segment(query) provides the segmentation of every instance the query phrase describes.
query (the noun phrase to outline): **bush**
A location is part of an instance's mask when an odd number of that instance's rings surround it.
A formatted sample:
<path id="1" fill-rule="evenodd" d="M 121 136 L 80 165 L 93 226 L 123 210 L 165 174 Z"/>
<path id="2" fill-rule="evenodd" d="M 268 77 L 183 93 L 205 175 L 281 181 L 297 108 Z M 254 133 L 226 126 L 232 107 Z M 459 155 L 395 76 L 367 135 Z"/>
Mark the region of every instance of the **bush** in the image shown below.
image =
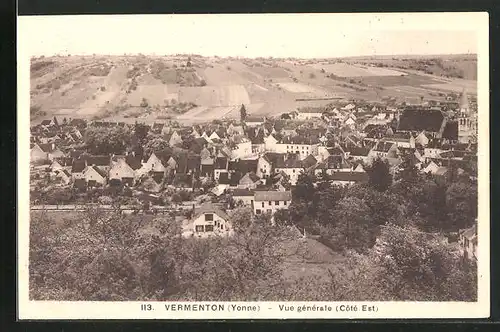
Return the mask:
<path id="1" fill-rule="evenodd" d="M 33 105 L 31 106 L 30 107 L 30 113 L 31 115 L 35 115 L 38 114 L 41 108 L 41 106 L 37 105 Z"/>
<path id="2" fill-rule="evenodd" d="M 103 85 L 102 87 L 101 85 L 100 90 L 104 92 L 106 89 Z"/>
<path id="3" fill-rule="evenodd" d="M 182 202 L 182 198 L 180 194 L 178 193 L 174 193 L 171 197 L 171 201 L 175 203 L 179 203 Z"/>
<path id="4" fill-rule="evenodd" d="M 61 82 L 57 79 L 53 81 L 52 81 L 51 85 L 52 89 L 57 90 L 61 87 Z"/>

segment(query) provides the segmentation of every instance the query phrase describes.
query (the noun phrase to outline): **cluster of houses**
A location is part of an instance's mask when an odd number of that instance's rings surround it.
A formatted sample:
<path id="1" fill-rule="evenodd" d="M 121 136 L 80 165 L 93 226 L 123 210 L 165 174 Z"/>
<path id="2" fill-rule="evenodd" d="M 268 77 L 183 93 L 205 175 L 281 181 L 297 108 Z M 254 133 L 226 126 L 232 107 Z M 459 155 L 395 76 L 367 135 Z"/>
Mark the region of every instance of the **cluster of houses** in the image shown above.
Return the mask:
<path id="1" fill-rule="evenodd" d="M 165 140 L 172 149 L 151 152 L 147 154 L 130 151 L 124 154 L 92 155 L 85 152 L 84 134 L 87 126 L 108 127 L 129 125 L 122 123 L 95 121 L 88 123 L 84 120 L 72 119 L 59 123 L 57 119 L 47 120 L 31 128 L 31 167 L 41 163 L 53 184 L 72 187 L 83 191 L 90 187 L 123 185 L 149 193 L 160 193 L 166 188 L 193 191 L 208 181 L 212 183 L 211 195 L 219 196 L 229 192 L 235 201 L 252 208 L 255 214 L 269 213 L 288 208 L 292 201 L 291 189 L 297 182 L 301 174 L 324 176 L 334 185 L 347 185 L 367 181 L 368 177 L 363 166 L 378 158 L 387 159 L 394 173 L 403 159 L 410 157 L 421 172 L 445 176 L 451 165 L 456 165 L 463 173 L 476 157 L 478 144 L 474 141 L 477 125 L 465 97 L 454 118 L 441 110 L 430 108 L 391 109 L 374 106 L 371 112 L 358 113 L 354 103 L 319 111 L 315 109 L 303 109 L 296 111 L 291 120 L 249 116 L 240 122 L 232 121 L 180 127 L 175 127 L 167 123 L 155 123 L 149 127 L 150 131 Z M 194 233 L 227 232 L 230 228 L 226 212 L 220 207 L 206 206 L 195 214 Z"/>

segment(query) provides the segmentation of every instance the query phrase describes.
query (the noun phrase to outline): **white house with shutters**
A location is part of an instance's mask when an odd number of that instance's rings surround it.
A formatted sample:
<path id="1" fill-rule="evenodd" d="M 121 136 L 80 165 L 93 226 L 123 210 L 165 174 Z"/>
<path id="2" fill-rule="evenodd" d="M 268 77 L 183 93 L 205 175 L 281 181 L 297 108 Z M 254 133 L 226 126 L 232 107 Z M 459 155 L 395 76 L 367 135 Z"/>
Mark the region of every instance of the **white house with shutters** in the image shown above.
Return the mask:
<path id="1" fill-rule="evenodd" d="M 230 236 L 233 232 L 231 221 L 227 213 L 220 207 L 212 203 L 206 203 L 194 211 L 191 230 L 183 233 L 183 236 L 205 237 L 214 236 Z"/>

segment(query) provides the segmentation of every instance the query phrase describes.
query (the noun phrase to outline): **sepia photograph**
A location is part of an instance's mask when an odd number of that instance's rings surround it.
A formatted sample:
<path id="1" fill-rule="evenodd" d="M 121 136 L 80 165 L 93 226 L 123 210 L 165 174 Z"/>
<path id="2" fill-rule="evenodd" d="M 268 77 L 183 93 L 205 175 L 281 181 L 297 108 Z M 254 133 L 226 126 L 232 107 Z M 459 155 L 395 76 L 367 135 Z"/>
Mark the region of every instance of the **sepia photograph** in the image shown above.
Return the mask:
<path id="1" fill-rule="evenodd" d="M 422 315 L 489 316 L 488 15 L 483 13 L 377 14 L 167 15 L 19 17 L 19 280 L 19 308 L 26 318 L 185 318 L 309 318 L 421 316 L 411 305 L 427 304 Z"/>

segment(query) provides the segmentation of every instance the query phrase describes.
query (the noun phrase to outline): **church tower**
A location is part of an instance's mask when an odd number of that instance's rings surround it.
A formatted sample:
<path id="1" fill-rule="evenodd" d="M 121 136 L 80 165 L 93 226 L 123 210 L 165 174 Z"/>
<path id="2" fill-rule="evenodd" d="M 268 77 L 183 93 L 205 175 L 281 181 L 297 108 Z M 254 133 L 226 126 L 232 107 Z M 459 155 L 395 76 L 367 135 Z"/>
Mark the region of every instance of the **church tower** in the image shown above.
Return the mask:
<path id="1" fill-rule="evenodd" d="M 471 116 L 471 112 L 468 99 L 467 94 L 464 87 L 460 101 L 458 123 L 458 141 L 461 143 L 470 143 L 472 139 L 475 135 L 476 126 Z"/>

